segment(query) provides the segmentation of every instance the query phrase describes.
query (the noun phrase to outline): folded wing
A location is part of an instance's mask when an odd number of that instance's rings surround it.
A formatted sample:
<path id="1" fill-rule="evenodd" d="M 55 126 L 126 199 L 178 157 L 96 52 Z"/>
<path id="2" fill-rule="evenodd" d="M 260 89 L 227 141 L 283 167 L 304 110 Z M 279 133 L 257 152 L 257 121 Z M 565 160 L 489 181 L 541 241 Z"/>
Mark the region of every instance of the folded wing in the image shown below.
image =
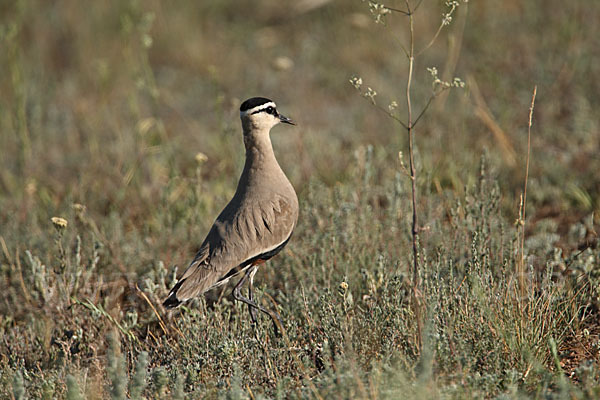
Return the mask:
<path id="1" fill-rule="evenodd" d="M 174 308 L 184 301 L 190 299 L 226 282 L 249 266 L 253 261 L 270 258 L 283 247 L 291 235 L 296 223 L 298 214 L 297 207 L 292 206 L 295 199 L 290 199 L 274 194 L 265 201 L 259 202 L 237 202 L 233 199 L 217 218 L 196 256 L 172 290 L 163 305 Z"/>

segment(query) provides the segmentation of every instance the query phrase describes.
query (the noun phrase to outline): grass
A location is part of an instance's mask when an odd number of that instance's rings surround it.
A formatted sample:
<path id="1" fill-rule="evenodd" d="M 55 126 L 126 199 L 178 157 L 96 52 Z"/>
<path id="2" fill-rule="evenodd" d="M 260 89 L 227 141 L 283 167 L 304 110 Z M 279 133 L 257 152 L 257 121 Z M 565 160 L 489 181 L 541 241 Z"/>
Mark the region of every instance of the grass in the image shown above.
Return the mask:
<path id="1" fill-rule="evenodd" d="M 464 76 L 468 89 L 440 96 L 418 126 L 414 156 L 418 177 L 422 289 L 424 315 L 421 347 L 411 300 L 411 188 L 397 155 L 407 145 L 392 123 L 355 95 L 348 79 L 358 73 L 375 88 L 390 88 L 378 95 L 401 104 L 405 65 L 391 31 L 405 39 L 405 21 L 388 19 L 386 27 L 371 23 L 366 3 L 333 1 L 309 10 L 310 2 L 207 1 L 196 4 L 127 1 L 84 3 L 21 1 L 0 5 L 0 175 L 0 398 L 27 398 L 596 398 L 600 389 L 598 311 L 600 290 L 598 231 L 600 207 L 598 109 L 598 20 L 600 6 L 586 1 L 472 2 L 413 68 L 415 82 L 429 82 L 427 67 L 437 66 L 441 77 Z M 266 317 L 254 332 L 245 307 L 232 301 L 228 289 L 196 300 L 172 315 L 159 305 L 233 191 L 244 158 L 237 110 L 239 101 L 256 94 L 274 98 L 282 112 L 300 122 L 294 131 L 273 130 L 274 151 L 299 193 L 301 212 L 298 228 L 289 246 L 257 274 L 259 300 L 277 308 L 285 322 L 287 337 L 277 340 Z M 524 242 L 517 221 L 527 153 L 527 120 L 533 84 L 538 85 L 532 133 Z M 415 19 L 415 36 L 420 48 L 435 34 L 444 7 L 436 2 L 423 2 Z M 426 85 L 413 84 L 413 104 L 424 104 L 431 90 Z M 524 294 L 515 274 L 524 252 Z M 52 216 L 66 219 L 67 227 L 51 222 Z"/>

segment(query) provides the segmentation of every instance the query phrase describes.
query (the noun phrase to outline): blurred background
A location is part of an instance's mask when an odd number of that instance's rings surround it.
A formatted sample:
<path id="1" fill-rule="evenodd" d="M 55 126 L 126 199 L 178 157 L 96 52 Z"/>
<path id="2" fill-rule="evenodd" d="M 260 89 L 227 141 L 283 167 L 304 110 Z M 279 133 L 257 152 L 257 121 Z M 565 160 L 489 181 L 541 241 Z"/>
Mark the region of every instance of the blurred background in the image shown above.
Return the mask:
<path id="1" fill-rule="evenodd" d="M 238 109 L 244 99 L 255 96 L 272 98 L 282 113 L 298 122 L 296 127 L 277 127 L 272 132 L 275 154 L 298 192 L 303 209 L 296 238 L 282 259 L 286 266 L 320 266 L 316 249 L 330 246 L 319 234 L 345 237 L 340 254 L 322 257 L 333 265 L 325 280 L 335 288 L 342 276 L 358 276 L 363 264 L 351 268 L 336 262 L 375 242 L 402 266 L 408 265 L 409 188 L 397 154 L 401 150 L 407 163 L 406 131 L 362 96 L 368 86 L 377 92 L 376 103 L 385 109 L 395 100 L 398 116 L 405 119 L 407 63 L 402 47 L 408 44 L 407 18 L 399 14 L 386 15 L 377 25 L 367 2 L 343 0 L 216 0 L 163 2 L 152 0 L 75 1 L 0 0 L 0 249 L 6 291 L 1 295 L 2 329 L 19 338 L 30 316 L 68 309 L 71 299 L 34 297 L 34 274 L 19 278 L 17 262 L 39 273 L 42 264 L 68 266 L 49 218 L 61 215 L 70 225 L 63 235 L 68 255 L 83 245 L 100 272 L 78 296 L 89 296 L 120 322 L 129 306 L 150 320 L 155 317 L 142 298 L 133 301 L 123 294 L 147 277 L 155 283 L 160 275 L 164 286 L 154 292 L 140 283 L 156 305 L 174 278 L 174 266 L 186 266 L 217 214 L 234 192 L 244 158 Z M 559 247 L 558 265 L 575 252 L 596 246 L 600 206 L 600 2 L 585 0 L 473 0 L 460 6 L 433 45 L 415 59 L 412 103 L 418 113 L 432 93 L 432 78 L 427 68 L 436 67 L 442 80 L 462 79 L 467 85 L 437 97 L 414 131 L 423 223 L 434 228 L 423 233 L 423 243 L 442 247 L 443 230 L 434 227 L 452 220 L 456 199 L 472 200 L 470 188 L 485 176 L 496 182 L 490 197 L 498 196 L 501 221 L 510 227 L 518 216 L 525 175 L 528 117 L 533 87 L 538 85 L 531 139 L 531 163 L 527 197 L 527 247 L 540 255 L 534 265 L 543 269 L 550 253 Z M 416 50 L 427 47 L 448 9 L 444 1 L 423 0 L 415 16 Z M 27 338 L 41 337 L 47 351 L 60 330 L 75 324 L 75 317 L 59 313 Z M 321 285 L 308 269 L 289 272 L 292 282 L 307 282 L 307 293 L 317 299 Z M 285 286 L 286 279 L 265 271 L 261 280 Z M 33 339 L 17 353 L 28 359 L 37 342 Z M 464 249 L 456 247 L 457 259 L 470 251 L 468 239 L 463 241 Z M 364 84 L 359 92 L 349 82 L 359 76 Z M 397 215 L 402 222 L 397 232 L 388 215 Z M 388 6 L 404 8 L 404 1 L 389 0 Z M 361 231 L 360 223 L 381 226 Z M 356 220 L 346 211 L 357 207 Z M 497 254 L 510 251 L 501 243 Z M 348 225 L 337 225 L 338 217 Z"/>
<path id="2" fill-rule="evenodd" d="M 277 155 L 300 193 L 312 177 L 331 185 L 347 176 L 361 146 L 372 144 L 390 171 L 378 170 L 379 175 L 395 173 L 398 167 L 397 152 L 405 149 L 405 134 L 396 123 L 364 100 L 348 82 L 355 75 L 379 93 L 375 100 L 384 107 L 397 100 L 402 118 L 405 112 L 406 59 L 400 45 L 408 40 L 405 16 L 384 17 L 385 24 L 374 24 L 366 2 L 314 0 L 290 1 L 237 1 L 165 2 L 151 1 L 124 1 L 84 3 L 76 1 L 5 1 L 1 6 L 0 143 L 1 227 L 29 233 L 71 201 L 84 204 L 92 214 L 105 216 L 117 211 L 127 229 L 141 229 L 150 223 L 148 211 L 174 179 L 195 178 L 198 151 L 209 157 L 201 169 L 201 178 L 220 203 L 231 194 L 244 158 L 237 109 L 242 100 L 257 95 L 273 98 L 283 112 L 298 121 L 297 129 L 276 129 L 273 136 Z M 461 192 L 486 150 L 504 193 L 508 213 L 516 214 L 524 175 L 527 118 L 533 85 L 539 86 L 534 120 L 529 201 L 535 216 L 576 219 L 599 209 L 600 161 L 598 57 L 600 4 L 594 2 L 526 1 L 510 0 L 502 2 L 474 1 L 458 10 L 453 20 L 433 46 L 415 61 L 415 109 L 421 109 L 431 92 L 431 77 L 425 68 L 436 66 L 445 80 L 456 76 L 468 83 L 464 90 L 454 90 L 436 100 L 417 128 L 418 163 L 439 190 Z M 415 30 L 417 49 L 426 46 L 439 25 L 444 8 L 443 1 L 430 1 L 416 15 Z"/>

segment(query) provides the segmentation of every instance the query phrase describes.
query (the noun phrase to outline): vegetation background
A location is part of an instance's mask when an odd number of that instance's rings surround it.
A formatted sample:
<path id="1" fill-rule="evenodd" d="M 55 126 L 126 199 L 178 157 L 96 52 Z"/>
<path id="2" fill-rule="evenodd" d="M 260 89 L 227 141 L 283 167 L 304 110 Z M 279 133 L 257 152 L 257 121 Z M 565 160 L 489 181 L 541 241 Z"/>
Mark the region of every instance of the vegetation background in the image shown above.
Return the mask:
<path id="1" fill-rule="evenodd" d="M 359 95 L 348 81 L 355 74 L 376 91 L 381 105 L 396 101 L 403 113 L 406 59 L 398 43 L 407 41 L 406 17 L 386 15 L 385 24 L 374 24 L 367 2 L 340 0 L 206 0 L 202 2 L 21 0 L 0 2 L 0 397 L 6 398 L 433 398 L 595 398 L 599 397 L 600 207 L 600 2 L 585 0 L 474 0 L 462 5 L 433 47 L 415 65 L 414 102 L 421 107 L 432 90 L 428 67 L 437 67 L 444 80 L 457 75 L 467 82 L 467 89 L 448 92 L 436 100 L 416 130 L 419 208 L 424 230 L 421 235 L 423 292 L 427 310 L 422 350 L 418 345 L 410 301 L 410 185 L 397 156 L 406 149 L 405 133 Z M 255 331 L 243 306 L 232 303 L 227 291 L 214 293 L 168 315 L 159 303 L 192 256 L 215 218 L 232 194 L 244 160 L 238 111 L 241 100 L 258 95 L 274 98 L 282 112 L 298 121 L 298 127 L 273 129 L 275 154 L 298 191 L 302 210 L 297 231 L 288 248 L 257 275 L 261 301 L 277 306 L 286 324 L 287 338 L 277 340 L 266 317 Z M 526 294 L 516 291 L 519 239 L 519 201 L 525 177 L 528 111 L 534 84 L 537 88 L 525 222 Z M 427 45 L 448 7 L 441 1 L 423 1 L 414 18 L 417 46 Z M 401 9 L 405 2 L 390 0 L 390 5 Z"/>

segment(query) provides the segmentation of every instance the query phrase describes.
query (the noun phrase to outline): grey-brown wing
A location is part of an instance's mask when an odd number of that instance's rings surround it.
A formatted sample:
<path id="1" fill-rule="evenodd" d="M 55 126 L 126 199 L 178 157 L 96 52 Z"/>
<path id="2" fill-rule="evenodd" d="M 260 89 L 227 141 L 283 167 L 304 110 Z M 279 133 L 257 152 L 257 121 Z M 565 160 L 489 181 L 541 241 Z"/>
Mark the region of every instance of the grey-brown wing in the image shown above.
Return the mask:
<path id="1" fill-rule="evenodd" d="M 218 217 L 194 259 L 171 292 L 164 304 L 176 306 L 181 302 L 199 295 L 223 282 L 219 281 L 234 268 L 244 264 L 244 262 L 276 248 L 289 238 L 296 224 L 298 213 L 297 203 L 292 199 L 288 199 L 278 195 L 274 195 L 261 202 L 244 202 L 236 204 L 232 201 Z"/>

